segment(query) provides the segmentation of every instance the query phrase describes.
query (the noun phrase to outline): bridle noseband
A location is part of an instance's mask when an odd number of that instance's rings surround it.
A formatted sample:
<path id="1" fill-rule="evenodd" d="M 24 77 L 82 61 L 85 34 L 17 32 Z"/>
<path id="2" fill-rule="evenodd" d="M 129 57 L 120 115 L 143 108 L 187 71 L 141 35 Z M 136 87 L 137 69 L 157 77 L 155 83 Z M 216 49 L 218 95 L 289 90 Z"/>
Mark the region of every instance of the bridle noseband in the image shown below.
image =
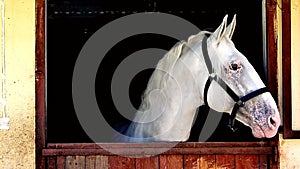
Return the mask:
<path id="1" fill-rule="evenodd" d="M 217 77 L 213 70 L 211 61 L 209 57 L 207 46 L 207 37 L 206 35 L 203 39 L 202 44 L 202 51 L 207 68 L 209 73 L 209 77 L 205 85 L 204 92 L 204 101 L 207 106 L 208 106 L 207 98 L 208 90 L 213 80 L 217 82 L 230 96 L 235 102 L 234 106 L 230 115 L 229 123 L 228 126 L 229 126 L 231 130 L 235 131 L 237 130 L 234 126 L 235 121 L 237 113 L 239 108 L 244 107 L 245 103 L 246 102 L 251 99 L 268 91 L 269 90 L 265 87 L 256 90 L 249 93 L 244 96 L 238 96 L 222 79 Z"/>

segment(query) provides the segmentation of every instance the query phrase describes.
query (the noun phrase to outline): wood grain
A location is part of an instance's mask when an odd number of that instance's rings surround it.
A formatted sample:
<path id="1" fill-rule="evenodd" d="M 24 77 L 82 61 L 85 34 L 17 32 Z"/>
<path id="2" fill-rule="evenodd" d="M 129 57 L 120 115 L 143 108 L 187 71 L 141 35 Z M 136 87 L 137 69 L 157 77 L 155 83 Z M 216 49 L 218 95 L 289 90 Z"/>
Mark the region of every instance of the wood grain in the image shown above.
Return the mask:
<path id="1" fill-rule="evenodd" d="M 187 169 L 196 169 L 200 168 L 200 156 L 198 155 L 184 155 L 184 168 Z"/>
<path id="2" fill-rule="evenodd" d="M 259 160 L 258 155 L 236 155 L 236 160 L 235 158 L 236 164 L 235 168 L 240 169 L 258 169 L 259 167 Z"/>
<path id="3" fill-rule="evenodd" d="M 216 155 L 216 168 L 221 169 L 234 169 L 235 167 L 235 156 L 233 155 Z"/>
<path id="4" fill-rule="evenodd" d="M 152 156 L 154 157 L 142 158 L 136 158 L 136 168 L 139 169 L 150 169 L 148 168 L 155 169 L 159 169 L 159 160 L 158 156 Z"/>
<path id="5" fill-rule="evenodd" d="M 65 169 L 65 165 L 66 161 L 65 156 L 58 156 L 57 159 L 57 169 Z"/>
<path id="6" fill-rule="evenodd" d="M 108 156 L 104 156 L 100 155 L 102 156 L 96 156 L 96 162 L 95 166 L 96 164 L 96 169 L 108 169 L 109 167 L 108 160 Z"/>
<path id="7" fill-rule="evenodd" d="M 48 159 L 48 169 L 56 169 L 56 157 L 48 157 L 47 161 Z"/>
<path id="8" fill-rule="evenodd" d="M 35 74 L 36 78 L 35 84 L 36 100 L 36 133 L 35 137 L 36 153 L 36 168 L 39 169 L 44 169 L 45 167 L 45 157 L 42 156 L 42 149 L 46 147 L 46 125 L 45 120 L 46 122 L 45 105 L 45 50 L 45 0 L 36 0 L 36 57 L 36 70 Z"/>
<path id="9" fill-rule="evenodd" d="M 131 169 L 135 168 L 135 159 L 133 158 L 118 156 L 109 156 L 108 159 L 109 168 L 112 169 Z"/>
<path id="10" fill-rule="evenodd" d="M 85 169 L 85 156 L 67 156 L 66 159 L 66 169 Z"/>
<path id="11" fill-rule="evenodd" d="M 215 155 L 201 155 L 200 158 L 200 164 L 201 168 L 211 169 L 215 169 L 216 167 L 216 162 Z"/>
<path id="12" fill-rule="evenodd" d="M 267 159 L 268 161 L 268 156 L 266 155 L 260 155 L 259 158 L 259 168 L 262 169 L 266 169 L 268 168 L 267 164 L 268 165 Z"/>
<path id="13" fill-rule="evenodd" d="M 182 169 L 183 167 L 183 156 L 181 155 L 160 155 L 160 169 Z"/>

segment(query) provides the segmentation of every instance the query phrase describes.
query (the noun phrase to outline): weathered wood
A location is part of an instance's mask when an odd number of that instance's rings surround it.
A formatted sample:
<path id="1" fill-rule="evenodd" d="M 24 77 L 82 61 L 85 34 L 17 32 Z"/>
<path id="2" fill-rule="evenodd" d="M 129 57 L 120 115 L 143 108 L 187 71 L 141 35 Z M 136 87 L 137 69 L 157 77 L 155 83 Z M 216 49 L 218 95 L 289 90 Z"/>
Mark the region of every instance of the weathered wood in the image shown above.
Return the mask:
<path id="1" fill-rule="evenodd" d="M 235 168 L 240 169 L 258 169 L 259 167 L 259 159 L 258 155 L 236 155 L 235 162 L 236 160 L 236 164 Z"/>
<path id="2" fill-rule="evenodd" d="M 148 168 L 155 169 L 159 169 L 159 161 L 158 156 L 152 156 L 154 157 L 142 158 L 136 158 L 136 168 L 139 169 L 150 169 Z"/>
<path id="3" fill-rule="evenodd" d="M 233 155 L 216 155 L 216 168 L 227 169 L 234 169 L 235 167 L 235 156 Z"/>
<path id="4" fill-rule="evenodd" d="M 277 160 L 277 162 L 274 161 L 272 156 L 270 155 L 267 156 L 267 160 L 269 167 L 267 168 L 274 169 L 278 169 L 279 168 L 279 164 Z"/>
<path id="5" fill-rule="evenodd" d="M 65 155 L 63 156 L 72 155 L 80 155 L 84 156 L 89 155 L 113 155 L 110 150 L 117 154 L 124 155 L 155 155 L 162 152 L 161 151 L 162 148 L 171 148 L 163 154 L 195 154 L 193 155 L 202 154 L 273 154 L 272 147 L 268 146 L 265 142 L 247 142 L 243 143 L 179 143 L 173 149 L 174 143 L 131 143 L 127 144 L 123 143 L 112 143 L 90 144 L 83 144 L 85 143 L 77 144 L 48 144 L 48 149 L 43 149 L 43 155 L 46 156 Z M 101 148 L 105 146 L 105 150 Z"/>
<path id="6" fill-rule="evenodd" d="M 113 148 L 133 148 L 131 147 L 140 148 L 191 148 L 195 148 L 216 147 L 263 147 L 267 146 L 267 142 L 193 142 L 179 143 L 175 145 L 173 144 L 175 143 L 165 142 L 154 142 L 150 143 L 48 143 L 47 148 L 69 149 L 101 149 L 104 147 L 108 149 Z"/>
<path id="7" fill-rule="evenodd" d="M 216 167 L 216 162 L 215 155 L 201 155 L 200 158 L 200 164 L 201 168 L 210 169 L 215 169 Z"/>
<path id="8" fill-rule="evenodd" d="M 265 154 L 265 155 L 274 153 L 273 152 L 271 147 L 233 147 L 235 148 L 229 147 L 222 147 L 218 148 L 173 148 L 167 151 L 162 153 L 162 154 L 167 155 L 179 154 L 180 155 L 189 154 L 193 155 L 202 154 L 257 154 L 257 155 L 261 154 Z M 81 156 L 96 155 L 114 155 L 109 151 L 108 151 L 101 149 L 44 149 L 43 152 L 43 156 L 55 156 L 59 155 L 66 156 L 73 156 L 77 155 Z M 126 148 L 112 149 L 111 151 L 115 153 L 116 154 L 126 156 L 135 156 L 156 155 L 160 153 L 161 153 L 161 149 L 157 148 L 137 148 L 134 147 L 130 148 Z"/>
<path id="9" fill-rule="evenodd" d="M 108 157 L 106 156 L 86 156 L 86 162 L 85 160 L 86 165 L 86 169 L 108 169 Z"/>
<path id="10" fill-rule="evenodd" d="M 85 168 L 91 169 L 95 169 L 96 167 L 96 156 L 86 156 L 85 163 Z"/>
<path id="11" fill-rule="evenodd" d="M 278 104 L 278 77 L 277 79 L 278 72 L 277 51 L 277 37 L 278 39 L 276 23 L 274 19 L 276 18 L 277 12 L 276 14 L 277 1 L 275 0 L 266 0 L 267 9 L 266 16 L 267 28 L 266 26 L 267 40 L 267 55 L 268 53 L 267 60 L 267 77 L 268 82 L 267 86 L 271 93 L 275 98 L 275 99 Z"/>
<path id="12" fill-rule="evenodd" d="M 268 168 L 268 163 L 270 166 L 269 168 L 277 168 L 277 166 L 268 155 L 182 155 L 161 155 L 147 158 L 130 158 L 118 156 L 68 156 L 66 157 L 62 156 L 54 157 L 56 156 L 51 156 L 47 158 L 48 164 L 48 169 L 64 169 L 62 168 L 71 169 L 106 169 L 111 168 L 115 169 L 122 168 L 129 169 L 133 168 L 140 169 L 146 169 L 150 168 L 152 169 L 165 168 L 176 169 L 182 168 L 187 169 L 210 168 L 233 169 L 233 168 L 242 169 L 256 169 L 254 168 L 264 169 Z"/>
<path id="13" fill-rule="evenodd" d="M 268 162 L 268 160 L 267 155 L 260 155 L 259 158 L 259 169 L 267 169 L 268 167 L 267 168 Z"/>
<path id="14" fill-rule="evenodd" d="M 200 159 L 199 155 L 184 155 L 184 169 L 196 169 L 200 168 Z"/>
<path id="15" fill-rule="evenodd" d="M 47 161 L 48 159 L 48 169 L 56 169 L 56 157 L 48 157 Z"/>
<path id="16" fill-rule="evenodd" d="M 163 153 L 164 154 L 270 154 L 272 150 L 271 146 L 270 148 L 264 147 L 265 148 L 251 147 L 233 147 L 235 148 L 229 147 L 222 147 L 218 148 L 173 148 L 168 151 Z"/>
<path id="17" fill-rule="evenodd" d="M 160 168 L 163 169 L 183 169 L 183 156 L 181 155 L 161 155 L 159 156 L 160 164 Z"/>
<path id="18" fill-rule="evenodd" d="M 117 144 L 105 143 L 106 150 L 103 149 L 97 144 L 51 144 L 52 149 L 44 149 L 43 154 L 45 156 L 79 156 L 86 156 L 85 168 L 96 168 L 102 166 L 99 168 L 146 168 L 150 166 L 153 168 L 184 168 L 197 168 L 201 167 L 208 168 L 245 168 L 249 167 L 256 168 L 264 168 L 267 164 L 265 157 L 274 153 L 273 148 L 265 143 L 258 142 L 256 143 L 212 143 L 208 144 L 198 143 L 181 143 L 170 149 L 159 156 L 148 158 L 136 158 L 138 159 L 116 156 L 107 150 L 113 150 L 113 152 L 117 152 L 121 155 L 137 156 L 157 153 L 160 150 L 171 145 L 170 143 L 122 144 Z"/>
<path id="19" fill-rule="evenodd" d="M 85 156 L 67 156 L 66 159 L 66 169 L 85 169 Z"/>
<path id="20" fill-rule="evenodd" d="M 45 157 L 42 156 L 42 149 L 46 147 L 46 129 L 45 131 L 46 126 L 45 119 L 46 119 L 45 112 L 45 75 L 45 4 L 45 0 L 35 0 L 36 8 L 36 51 L 35 60 L 36 64 L 35 81 L 35 90 L 36 100 L 35 104 L 36 112 L 35 120 L 36 124 L 35 136 L 36 154 L 36 169 L 45 169 Z"/>
<path id="21" fill-rule="evenodd" d="M 133 169 L 135 166 L 135 159 L 133 158 L 118 156 L 109 156 L 108 159 L 109 168 L 112 169 Z"/>
<path id="22" fill-rule="evenodd" d="M 106 156 L 96 156 L 96 168 L 99 169 L 108 169 L 109 167 L 108 161 L 108 157 Z"/>
<path id="23" fill-rule="evenodd" d="M 282 47 L 282 65 L 283 67 L 282 72 L 284 76 L 282 77 L 283 93 L 283 112 L 285 112 L 284 117 L 284 127 L 283 125 L 284 130 L 283 135 L 284 139 L 288 139 L 293 138 L 295 133 L 293 132 L 292 127 L 292 103 L 291 96 L 292 98 L 291 89 L 291 17 L 290 0 L 282 0 L 282 9 L 283 7 L 282 16 L 282 24 L 284 25 L 282 28 L 282 40 L 283 38 Z"/>
<path id="24" fill-rule="evenodd" d="M 65 169 L 65 162 L 66 164 L 65 156 L 58 156 L 57 159 L 57 169 Z"/>

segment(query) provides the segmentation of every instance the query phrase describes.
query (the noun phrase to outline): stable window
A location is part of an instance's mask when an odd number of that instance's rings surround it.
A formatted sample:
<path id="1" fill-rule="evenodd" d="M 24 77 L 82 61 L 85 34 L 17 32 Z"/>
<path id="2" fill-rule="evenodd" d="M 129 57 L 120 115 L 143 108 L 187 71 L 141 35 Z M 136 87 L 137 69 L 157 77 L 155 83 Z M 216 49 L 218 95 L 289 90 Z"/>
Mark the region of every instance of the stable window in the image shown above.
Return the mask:
<path id="1" fill-rule="evenodd" d="M 99 143 L 100 147 L 93 143 L 81 126 L 75 112 L 72 97 L 72 82 L 74 67 L 78 56 L 83 46 L 90 37 L 104 25 L 120 17 L 139 12 L 165 12 L 183 18 L 203 30 L 214 31 L 221 22 L 223 17 L 229 13 L 229 20 L 237 13 L 237 26 L 233 38 L 236 48 L 245 55 L 267 85 L 276 100 L 277 92 L 277 84 L 275 83 L 277 71 L 276 53 L 274 33 L 274 4 L 263 1 L 218 1 L 200 2 L 190 1 L 183 3 L 178 3 L 171 1 L 150 0 L 146 1 L 101 1 L 65 0 L 61 1 L 49 0 L 45 4 L 40 0 L 37 3 L 38 18 L 37 31 L 37 151 L 38 163 L 42 166 L 54 167 L 83 165 L 87 168 L 91 165 L 95 166 L 98 162 L 106 167 L 119 165 L 136 166 L 149 164 L 161 167 L 169 165 L 168 161 L 173 160 L 175 165 L 189 166 L 194 164 L 193 161 L 197 161 L 201 165 L 208 165 L 219 166 L 231 164 L 238 169 L 246 164 L 240 159 L 249 158 L 251 165 L 257 168 L 262 168 L 268 165 L 276 165 L 276 140 L 261 140 L 253 137 L 250 129 L 237 121 L 238 131 L 233 132 L 227 127 L 228 115 L 224 114 L 215 131 L 208 139 L 206 143 L 180 143 L 162 155 L 152 157 L 146 160 L 142 160 L 116 156 L 106 151 L 118 149 L 120 155 L 133 156 L 146 154 L 153 155 L 161 149 L 171 146 L 163 143 L 149 144 L 133 144 Z M 108 115 L 110 123 L 114 124 L 122 121 L 114 104 L 111 94 L 111 80 L 114 72 L 125 57 L 137 51 L 148 48 L 160 48 L 168 51 L 178 40 L 160 34 L 138 34 L 125 39 L 117 43 L 107 54 L 99 67 L 95 83 L 95 91 L 98 103 L 102 113 Z M 146 70 L 138 73 L 131 81 L 128 94 L 131 103 L 137 108 L 140 103 L 140 97 L 153 70 Z M 208 115 L 208 109 L 200 106 L 197 120 L 195 121 L 189 141 L 196 141 Z M 105 150 L 101 146 L 109 145 Z M 196 160 L 201 157 L 203 161 Z"/>
<path id="2" fill-rule="evenodd" d="M 214 31 L 219 25 L 226 14 L 229 14 L 228 23 L 234 14 L 237 14 L 237 26 L 233 38 L 237 49 L 243 53 L 261 76 L 266 81 L 266 69 L 264 64 L 266 56 L 263 42 L 265 34 L 262 17 L 261 2 L 244 3 L 236 1 L 227 4 L 219 5 L 213 8 L 213 1 L 196 8 L 192 2 L 185 5 L 162 1 L 145 2 L 140 4 L 140 1 L 135 1 L 118 6 L 114 6 L 112 1 L 104 3 L 81 1 L 48 1 L 47 16 L 47 87 L 47 138 L 48 142 L 56 143 L 67 142 L 92 142 L 82 128 L 74 109 L 72 94 L 72 81 L 75 65 L 78 57 L 84 45 L 89 38 L 104 25 L 120 17 L 139 12 L 156 10 L 156 11 L 169 13 L 183 18 L 197 26 L 202 30 Z M 109 124 L 113 126 L 121 120 L 120 111 L 124 111 L 118 107 L 118 103 L 113 97 L 113 77 L 121 63 L 134 52 L 149 48 L 159 48 L 168 51 L 179 41 L 165 35 L 147 33 L 131 36 L 115 44 L 101 61 L 97 74 L 95 85 L 95 91 L 99 108 L 101 112 Z M 124 104 L 133 104 L 137 110 L 141 100 L 141 96 L 146 87 L 147 83 L 152 72 L 152 70 L 147 69 L 140 72 L 136 72 L 136 76 L 133 77 L 128 87 L 121 87 L 126 84 L 126 79 L 118 87 L 127 90 L 123 95 L 116 94 L 116 97 L 129 98 L 130 101 L 119 99 Z M 260 141 L 252 137 L 250 129 L 238 123 L 239 130 L 235 133 L 226 127 L 228 119 L 227 114 L 224 114 L 219 126 L 208 141 Z M 207 117 L 208 109 L 200 108 L 198 115 L 200 117 L 193 129 L 192 137 L 201 134 L 196 129 L 201 129 Z M 256 8 L 256 10 L 250 17 L 248 13 Z M 133 64 L 144 64 L 143 61 L 137 61 Z M 155 5 L 152 10 L 147 6 Z M 87 72 L 87 77 L 94 73 Z M 156 57 L 157 61 L 162 57 Z M 125 111 L 131 111 L 131 109 L 125 109 Z M 133 110 L 132 115 L 136 112 Z M 122 96 L 128 94 L 129 96 Z"/>

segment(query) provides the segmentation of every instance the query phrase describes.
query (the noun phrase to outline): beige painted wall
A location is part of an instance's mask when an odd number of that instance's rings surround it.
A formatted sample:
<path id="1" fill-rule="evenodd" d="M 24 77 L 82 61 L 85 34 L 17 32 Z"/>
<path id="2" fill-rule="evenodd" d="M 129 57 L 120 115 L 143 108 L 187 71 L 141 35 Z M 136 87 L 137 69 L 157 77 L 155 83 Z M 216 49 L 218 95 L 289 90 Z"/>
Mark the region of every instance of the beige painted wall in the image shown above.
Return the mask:
<path id="1" fill-rule="evenodd" d="M 5 0 L 6 5 L 5 8 L 5 42 L 6 59 L 7 103 L 7 115 L 10 119 L 10 130 L 0 130 L 0 168 L 3 169 L 21 168 L 26 169 L 35 168 L 35 147 L 34 143 L 35 123 L 35 111 L 34 107 L 35 103 L 35 88 L 34 84 L 35 58 L 35 0 Z"/>
<path id="2" fill-rule="evenodd" d="M 300 169 L 300 140 L 298 139 L 282 139 L 282 135 L 280 135 L 280 143 L 279 147 L 280 157 L 280 168 L 283 169 Z"/>

